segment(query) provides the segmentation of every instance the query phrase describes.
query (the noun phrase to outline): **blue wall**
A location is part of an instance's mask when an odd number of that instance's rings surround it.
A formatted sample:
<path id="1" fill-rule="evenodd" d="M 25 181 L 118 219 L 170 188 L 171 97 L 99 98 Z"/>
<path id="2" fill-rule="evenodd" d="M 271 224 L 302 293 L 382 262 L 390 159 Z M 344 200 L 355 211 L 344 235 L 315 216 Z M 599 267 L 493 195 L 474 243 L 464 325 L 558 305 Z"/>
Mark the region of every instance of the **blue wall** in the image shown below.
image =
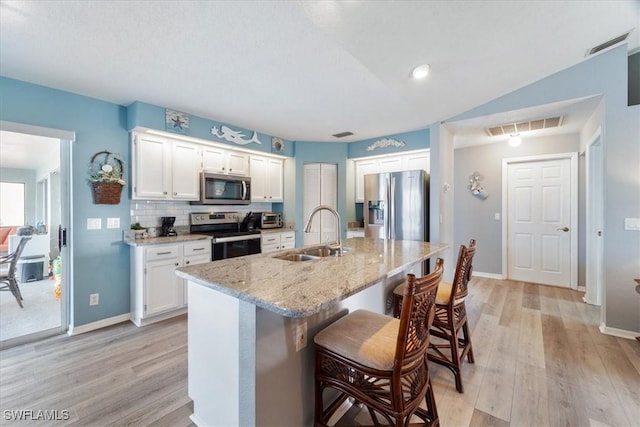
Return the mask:
<path id="1" fill-rule="evenodd" d="M 227 145 L 231 147 L 242 148 L 267 153 L 272 153 L 271 144 L 271 136 L 264 134 L 258 132 L 258 138 L 262 144 L 251 143 L 246 145 L 238 145 L 216 137 L 211 132 L 211 127 L 216 126 L 219 130 L 223 124 L 235 131 L 242 131 L 246 139 L 251 138 L 253 130 L 244 129 L 230 124 L 222 123 L 192 115 L 189 115 L 189 129 L 183 135 L 203 140 L 207 140 Z M 152 105 L 140 102 L 136 102 L 127 107 L 128 126 L 128 130 L 140 127 L 158 130 L 165 131 L 165 108 Z M 290 141 L 284 140 L 284 150 L 273 153 L 275 154 L 293 157 L 294 148 L 294 144 Z"/>
<path id="2" fill-rule="evenodd" d="M 421 149 L 425 149 L 430 147 L 430 129 L 424 129 L 416 131 L 408 132 L 390 135 L 354 142 L 348 144 L 348 158 L 356 158 L 392 154 L 401 154 L 402 152 Z M 400 147 L 391 146 L 389 147 L 379 148 L 369 151 L 366 147 L 383 138 L 392 138 L 405 143 L 407 145 Z"/>
<path id="3" fill-rule="evenodd" d="M 107 150 L 122 154 L 125 161 L 129 163 L 129 147 L 125 107 L 74 94 L 6 78 L 0 76 L 0 120 L 76 132 L 76 140 L 72 145 L 72 175 L 73 193 L 71 197 L 72 221 L 70 231 L 73 265 L 72 273 L 74 283 L 71 319 L 72 324 L 76 326 L 119 315 L 129 313 L 129 248 L 122 241 L 122 229 L 85 230 L 87 218 L 102 218 L 104 228 L 107 217 L 119 217 L 122 224 L 128 224 L 130 204 L 124 189 L 120 205 L 93 205 L 92 193 L 87 181 L 87 171 L 91 157 L 96 151 Z M 90 293 L 100 293 L 100 305 L 89 306 Z M 125 179 L 129 182 L 129 177 L 125 175 Z"/>

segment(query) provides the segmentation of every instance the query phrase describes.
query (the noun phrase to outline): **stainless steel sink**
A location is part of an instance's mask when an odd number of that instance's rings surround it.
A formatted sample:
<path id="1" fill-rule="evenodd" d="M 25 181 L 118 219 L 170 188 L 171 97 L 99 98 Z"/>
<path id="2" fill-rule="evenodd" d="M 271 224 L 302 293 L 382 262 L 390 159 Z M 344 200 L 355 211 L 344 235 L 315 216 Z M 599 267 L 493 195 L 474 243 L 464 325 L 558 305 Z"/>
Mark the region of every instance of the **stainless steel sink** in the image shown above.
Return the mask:
<path id="1" fill-rule="evenodd" d="M 290 261 L 299 262 L 320 259 L 320 257 L 301 253 L 287 253 L 273 257 L 275 258 Z"/>
<path id="2" fill-rule="evenodd" d="M 332 256 L 338 256 L 338 249 L 331 248 L 326 245 L 313 247 L 303 248 L 295 251 L 291 251 L 278 255 L 274 256 L 274 258 L 290 261 L 298 262 L 314 260 Z M 343 253 L 351 252 L 351 248 L 343 247 Z"/>

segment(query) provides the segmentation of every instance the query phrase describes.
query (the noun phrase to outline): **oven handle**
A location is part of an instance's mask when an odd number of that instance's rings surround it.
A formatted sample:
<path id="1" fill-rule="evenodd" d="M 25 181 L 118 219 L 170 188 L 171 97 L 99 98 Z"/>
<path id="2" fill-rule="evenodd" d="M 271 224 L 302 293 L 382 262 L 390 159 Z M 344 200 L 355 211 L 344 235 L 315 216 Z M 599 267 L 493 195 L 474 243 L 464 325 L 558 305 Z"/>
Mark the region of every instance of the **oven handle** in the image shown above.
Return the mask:
<path id="1" fill-rule="evenodd" d="M 258 234 L 257 234 L 252 235 L 234 236 L 231 237 L 213 238 L 213 243 L 221 243 L 239 241 L 256 239 L 260 239 L 262 235 Z"/>

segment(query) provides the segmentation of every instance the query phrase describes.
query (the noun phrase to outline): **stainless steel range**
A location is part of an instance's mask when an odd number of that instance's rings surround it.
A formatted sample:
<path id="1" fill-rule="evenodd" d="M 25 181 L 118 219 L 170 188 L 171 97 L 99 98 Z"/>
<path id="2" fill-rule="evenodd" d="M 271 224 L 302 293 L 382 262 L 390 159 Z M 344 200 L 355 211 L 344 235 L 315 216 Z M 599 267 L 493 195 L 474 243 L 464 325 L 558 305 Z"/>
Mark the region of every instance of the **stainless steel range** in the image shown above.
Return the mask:
<path id="1" fill-rule="evenodd" d="M 195 234 L 202 234 L 212 236 L 212 261 L 260 253 L 261 251 L 261 237 L 260 232 L 256 230 L 248 231 L 240 231 L 241 223 L 240 213 L 236 212 L 208 212 L 204 213 L 190 213 L 190 233 Z"/>

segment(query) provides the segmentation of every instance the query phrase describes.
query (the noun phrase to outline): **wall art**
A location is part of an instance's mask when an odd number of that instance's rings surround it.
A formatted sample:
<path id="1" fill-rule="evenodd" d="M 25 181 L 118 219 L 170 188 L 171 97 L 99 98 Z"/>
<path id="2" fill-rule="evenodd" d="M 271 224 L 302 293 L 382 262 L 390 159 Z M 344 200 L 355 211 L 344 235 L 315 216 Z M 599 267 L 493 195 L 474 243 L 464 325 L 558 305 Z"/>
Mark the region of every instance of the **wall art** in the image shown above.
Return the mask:
<path id="1" fill-rule="evenodd" d="M 185 113 L 169 109 L 165 109 L 165 130 L 177 133 L 183 134 L 187 134 L 189 130 L 189 115 Z"/>
<path id="2" fill-rule="evenodd" d="M 378 148 L 384 148 L 392 146 L 395 147 L 402 147 L 406 145 L 404 142 L 391 138 L 383 138 L 371 144 L 371 145 L 367 146 L 366 151 L 372 151 Z"/>
<path id="3" fill-rule="evenodd" d="M 226 126 L 221 125 L 220 129 L 216 126 L 211 127 L 211 134 L 221 139 L 240 145 L 246 145 L 251 143 L 262 144 L 260 140 L 258 139 L 258 135 L 256 131 L 253 131 L 253 135 L 250 139 L 246 139 L 244 134 L 240 131 L 235 131 Z"/>

